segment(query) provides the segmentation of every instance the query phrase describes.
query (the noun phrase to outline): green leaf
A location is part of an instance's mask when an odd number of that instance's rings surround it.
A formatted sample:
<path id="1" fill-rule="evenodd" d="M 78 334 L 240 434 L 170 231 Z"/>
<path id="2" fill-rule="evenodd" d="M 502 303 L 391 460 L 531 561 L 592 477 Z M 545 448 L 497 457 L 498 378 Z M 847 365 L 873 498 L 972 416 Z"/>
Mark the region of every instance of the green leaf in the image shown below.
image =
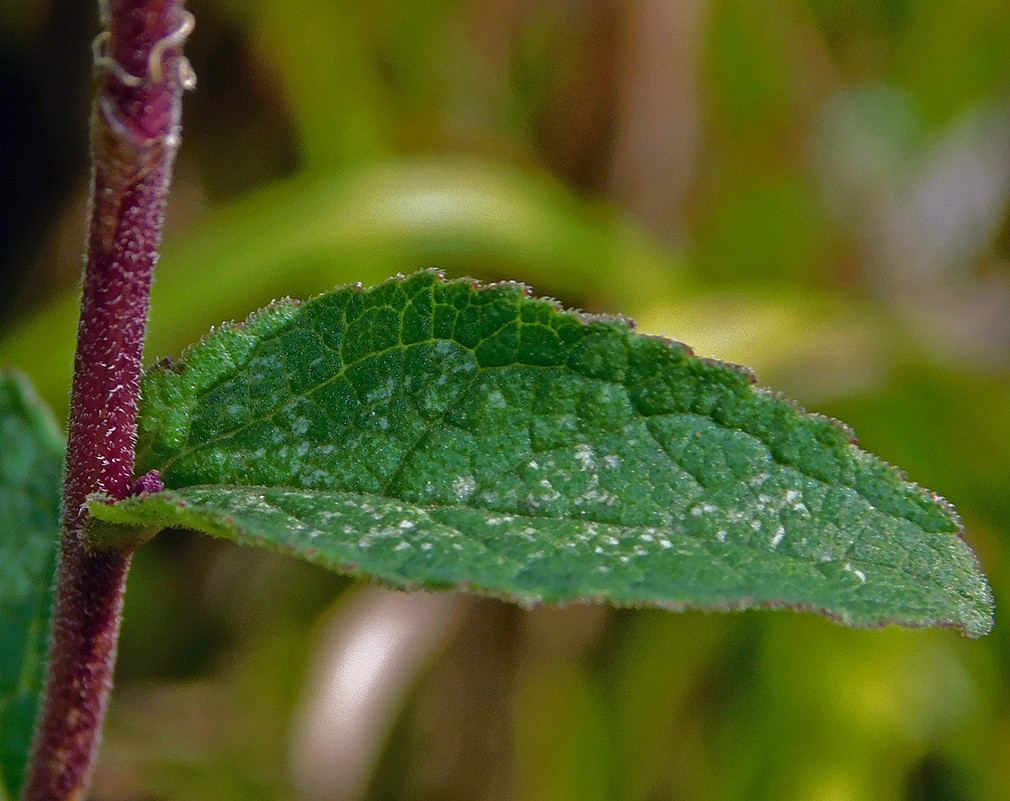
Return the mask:
<path id="1" fill-rule="evenodd" d="M 370 289 L 344 288 L 301 305 L 285 301 L 203 340 L 180 363 L 159 365 L 144 377 L 139 469 L 158 469 L 169 491 L 120 501 L 92 498 L 93 515 L 110 523 L 140 527 L 175 525 L 294 553 L 310 560 L 405 587 L 463 587 L 528 603 L 604 599 L 618 604 L 724 609 L 754 606 L 808 608 L 853 626 L 942 625 L 979 637 L 991 628 L 992 596 L 950 505 L 907 481 L 899 471 L 853 446 L 850 430 L 755 387 L 747 370 L 696 357 L 682 344 L 635 334 L 626 321 L 566 312 L 515 284 L 482 286 L 425 272 Z M 105 525 L 93 535 L 106 544 L 139 534 Z"/>
<path id="2" fill-rule="evenodd" d="M 21 373 L 0 370 L 0 622 L 0 797 L 17 798 L 30 748 L 38 700 L 44 675 L 52 583 L 58 535 L 62 459 L 65 445 L 48 409 L 41 403 Z"/>

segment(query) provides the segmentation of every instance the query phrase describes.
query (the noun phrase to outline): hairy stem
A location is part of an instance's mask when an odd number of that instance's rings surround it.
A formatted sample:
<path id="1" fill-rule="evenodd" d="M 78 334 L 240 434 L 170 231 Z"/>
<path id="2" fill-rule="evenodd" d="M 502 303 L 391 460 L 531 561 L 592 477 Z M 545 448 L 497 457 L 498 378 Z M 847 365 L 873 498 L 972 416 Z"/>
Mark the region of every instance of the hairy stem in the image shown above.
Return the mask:
<path id="1" fill-rule="evenodd" d="M 87 519 L 85 498 L 96 491 L 121 499 L 132 493 L 138 391 L 150 288 L 172 165 L 178 144 L 182 92 L 192 77 L 179 49 L 193 22 L 178 0 L 112 0 L 99 3 L 105 30 L 95 41 L 95 63 L 101 79 L 92 113 L 91 135 L 93 166 L 90 228 L 74 373 L 63 501 L 62 530 L 48 676 L 23 798 L 27 801 L 83 799 L 87 791 L 115 663 L 123 590 L 132 552 L 92 550 L 82 536 Z"/>

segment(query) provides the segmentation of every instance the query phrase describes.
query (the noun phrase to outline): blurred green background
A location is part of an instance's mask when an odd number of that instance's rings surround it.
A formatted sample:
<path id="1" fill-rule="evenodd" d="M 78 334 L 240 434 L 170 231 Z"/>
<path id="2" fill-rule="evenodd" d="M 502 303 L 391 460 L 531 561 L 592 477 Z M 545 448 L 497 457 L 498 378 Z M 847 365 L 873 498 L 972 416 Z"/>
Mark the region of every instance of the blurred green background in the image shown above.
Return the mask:
<path id="1" fill-rule="evenodd" d="M 862 444 L 956 504 L 1001 605 L 1008 597 L 1010 500 L 1010 5 L 1004 0 L 310 0 L 193 0 L 198 26 L 187 48 L 200 84 L 186 99 L 184 138 L 152 305 L 148 360 L 175 354 L 220 321 L 240 318 L 279 295 L 301 296 L 436 264 L 452 275 L 519 279 L 571 306 L 632 316 L 643 330 L 687 341 L 699 352 L 753 367 L 761 383 L 854 426 Z M 386 593 L 303 565 L 179 532 L 164 534 L 139 552 L 130 580 L 117 681 L 93 796 L 108 801 L 230 799 L 660 799 L 938 800 L 1010 799 L 1010 638 L 1001 613 L 991 637 L 969 642 L 948 631 L 848 631 L 809 614 L 673 614 L 588 607 L 527 611 L 482 599 Z M 95 9 L 83 0 L 0 0 L 0 93 L 7 111 L 0 135 L 5 177 L 0 190 L 0 361 L 22 366 L 61 415 L 66 410 L 87 182 L 85 123 L 92 91 L 88 43 L 98 31 Z"/>

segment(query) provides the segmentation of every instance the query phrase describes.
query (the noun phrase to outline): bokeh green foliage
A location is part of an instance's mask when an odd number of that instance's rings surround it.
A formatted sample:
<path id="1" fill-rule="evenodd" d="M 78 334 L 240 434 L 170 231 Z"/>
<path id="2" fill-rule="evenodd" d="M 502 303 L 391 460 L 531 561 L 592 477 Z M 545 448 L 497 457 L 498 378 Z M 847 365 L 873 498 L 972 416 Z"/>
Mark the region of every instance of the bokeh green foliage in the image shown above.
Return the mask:
<path id="1" fill-rule="evenodd" d="M 486 279 L 517 278 L 582 309 L 627 313 L 643 327 L 756 369 L 759 381 L 854 426 L 862 445 L 955 502 L 997 597 L 996 629 L 981 643 L 934 631 L 853 632 L 809 616 L 773 612 L 729 615 L 523 611 L 483 602 L 466 613 L 497 621 L 512 634 L 485 641 L 502 670 L 475 695 L 438 683 L 440 672 L 466 649 L 462 637 L 451 638 L 406 703 L 373 784 L 373 798 L 419 798 L 434 785 L 440 798 L 486 798 L 756 799 L 999 799 L 1010 797 L 1010 644 L 1002 617 L 1010 532 L 1010 349 L 996 325 L 978 324 L 973 308 L 1007 319 L 1006 187 L 982 193 L 988 220 L 941 269 L 919 269 L 906 249 L 942 226 L 910 227 L 903 213 L 925 197 L 949 202 L 938 153 L 952 154 L 956 174 L 999 175 L 999 165 L 962 134 L 964 120 L 983 119 L 999 145 L 1010 70 L 1010 6 L 998 0 L 822 0 L 752 3 L 736 0 L 667 4 L 696 17 L 634 27 L 655 4 L 468 3 L 432 0 L 362 3 L 327 0 L 191 3 L 199 24 L 190 49 L 202 86 L 189 102 L 179 174 L 211 201 L 192 227 L 168 238 L 152 303 L 150 358 L 173 355 L 222 319 L 238 319 L 279 295 L 300 296 L 431 265 Z M 129 584 L 120 671 L 97 786 L 104 797 L 295 798 L 287 773 L 287 721 L 320 614 L 342 597 L 343 581 L 257 553 L 174 534 L 142 548 Z M 44 302 L 2 334 L 0 359 L 26 369 L 55 408 L 65 408 L 76 301 L 71 294 Z M 443 729 L 454 732 L 475 709 L 499 708 L 512 725 L 481 753 L 487 773 L 508 780 L 483 786 L 472 762 L 426 748 L 416 731 L 434 693 Z M 662 136 L 635 153 L 637 173 L 617 156 L 621 143 L 650 128 L 626 97 L 653 84 L 691 105 L 685 116 L 651 124 L 672 126 L 690 177 L 678 180 Z M 635 53 L 664 51 L 689 52 L 684 70 L 634 71 Z M 566 649 L 551 648 L 579 619 L 593 634 Z"/>
<path id="2" fill-rule="evenodd" d="M 54 419 L 17 371 L 0 371 L 0 620 L 4 621 L 0 633 L 0 800 L 18 797 L 32 736 L 37 703 L 45 671 L 49 609 L 52 603 L 51 580 L 56 560 L 60 478 L 64 446 Z"/>

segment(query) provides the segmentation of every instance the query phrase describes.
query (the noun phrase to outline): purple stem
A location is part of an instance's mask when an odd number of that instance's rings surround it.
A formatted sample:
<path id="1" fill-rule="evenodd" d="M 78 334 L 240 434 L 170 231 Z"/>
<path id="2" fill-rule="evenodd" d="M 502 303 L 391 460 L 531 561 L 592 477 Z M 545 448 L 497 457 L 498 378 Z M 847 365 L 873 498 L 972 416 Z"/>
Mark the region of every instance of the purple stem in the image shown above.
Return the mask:
<path id="1" fill-rule="evenodd" d="M 123 592 L 132 552 L 92 550 L 82 535 L 88 518 L 85 502 L 89 493 L 102 492 L 120 500 L 132 492 L 137 407 L 149 294 L 172 165 L 179 140 L 182 91 L 190 73 L 179 49 L 193 22 L 179 0 L 113 0 L 100 4 L 107 31 L 96 40 L 96 67 L 103 73 L 92 114 L 91 131 L 93 165 L 91 218 L 73 382 L 63 502 L 63 525 L 46 688 L 36 730 L 33 754 L 22 796 L 25 801 L 61 801 L 86 797 L 115 664 Z"/>

